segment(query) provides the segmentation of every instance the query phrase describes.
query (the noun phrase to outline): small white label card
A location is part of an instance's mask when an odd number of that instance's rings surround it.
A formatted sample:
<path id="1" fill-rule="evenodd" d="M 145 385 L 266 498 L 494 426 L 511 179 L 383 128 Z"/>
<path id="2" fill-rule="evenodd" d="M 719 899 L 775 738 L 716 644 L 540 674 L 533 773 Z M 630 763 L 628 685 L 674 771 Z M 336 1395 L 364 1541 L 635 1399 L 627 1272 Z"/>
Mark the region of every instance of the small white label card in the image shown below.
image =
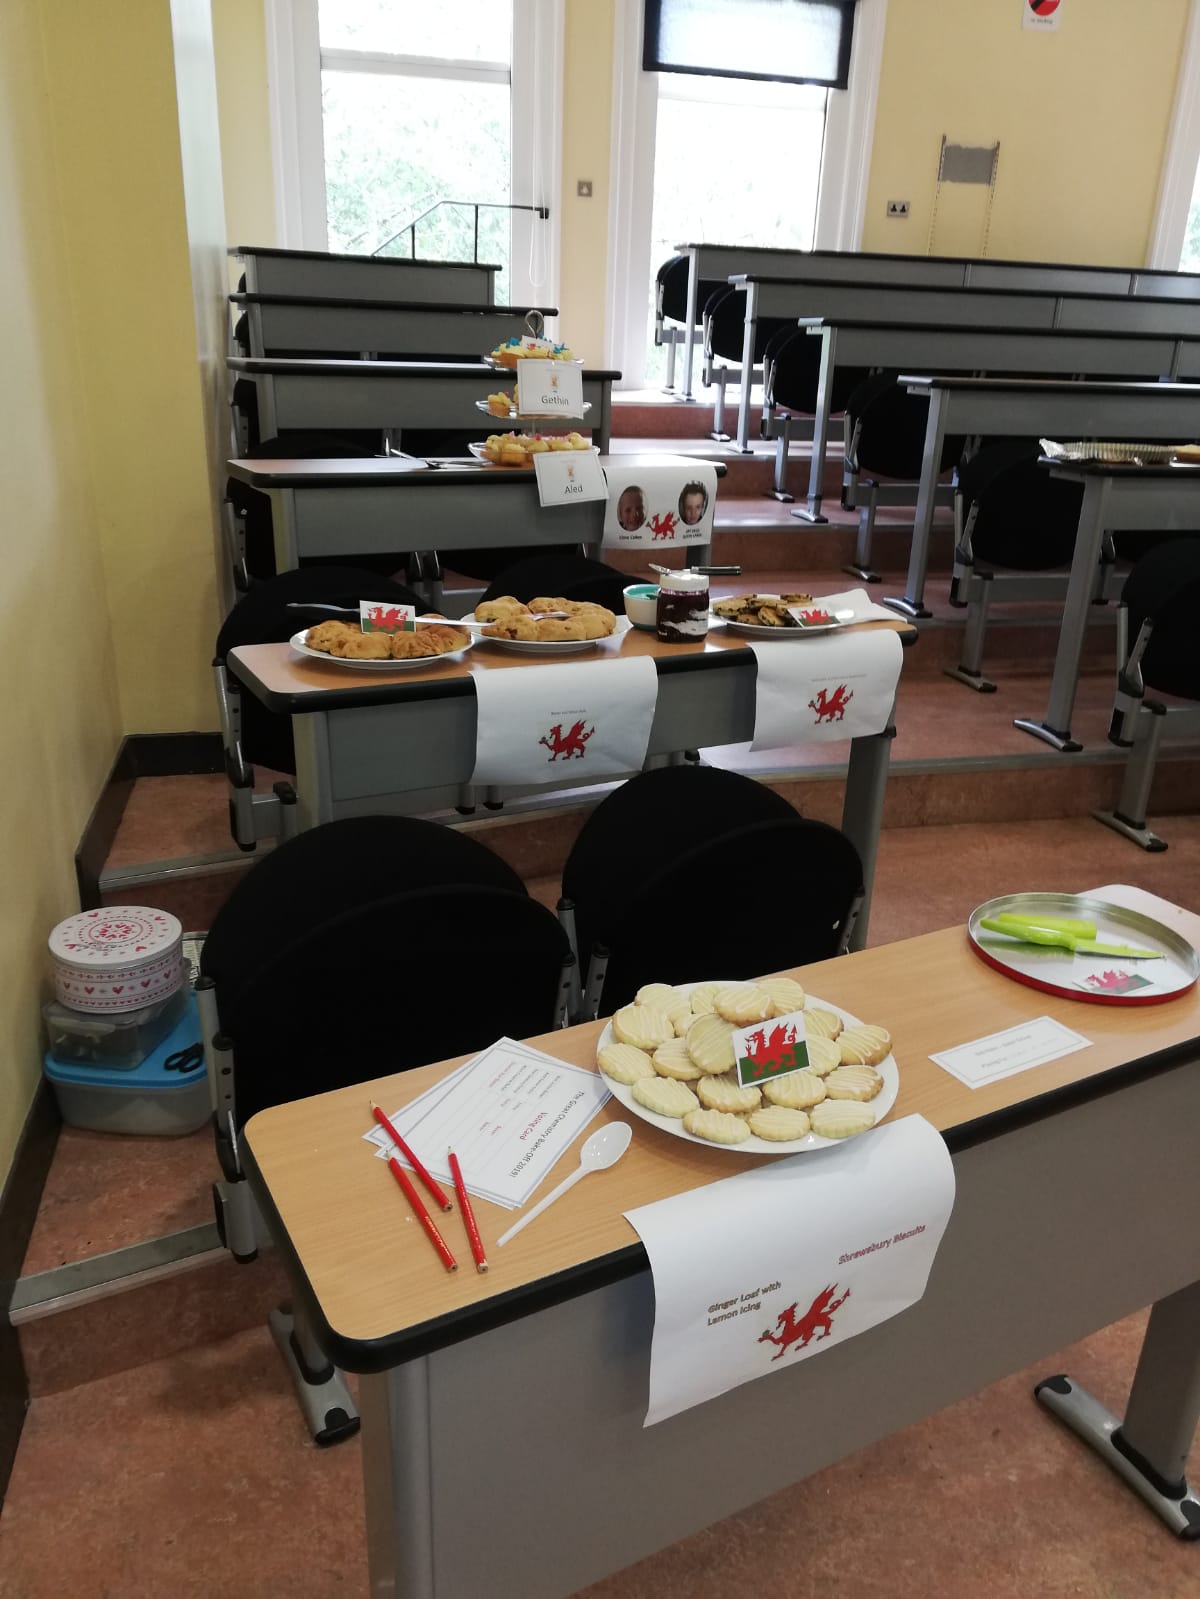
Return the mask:
<path id="1" fill-rule="evenodd" d="M 658 675 L 652 657 L 619 657 L 612 655 L 573 664 L 532 663 L 528 669 L 495 671 L 477 669 L 472 673 L 477 699 L 476 761 L 471 780 L 476 785 L 566 784 L 640 771 L 645 761 L 657 698 Z M 605 639 L 597 648 L 612 650 L 614 642 Z M 619 647 L 621 635 L 614 635 L 615 647 Z"/>
<path id="2" fill-rule="evenodd" d="M 1042 1016 L 994 1034 L 930 1055 L 934 1062 L 970 1088 L 981 1087 L 1089 1047 L 1092 1042 L 1049 1016 Z"/>
<path id="3" fill-rule="evenodd" d="M 592 500 L 605 500 L 608 493 L 607 483 L 597 455 L 590 450 L 545 451 L 532 456 L 538 489 L 539 503 L 544 508 Z"/>
<path id="4" fill-rule="evenodd" d="M 737 1077 L 741 1086 L 759 1086 L 763 1081 L 806 1069 L 809 1063 L 804 1014 L 802 1009 L 746 1029 L 735 1029 L 733 1036 Z"/>
<path id="5" fill-rule="evenodd" d="M 567 361 L 524 359 L 517 362 L 518 415 L 522 417 L 559 417 L 569 420 L 583 418 L 582 367 Z"/>
<path id="6" fill-rule="evenodd" d="M 361 600 L 359 604 L 360 626 L 363 633 L 380 632 L 391 634 L 401 631 L 415 631 L 415 608 L 412 604 Z"/>
<path id="7" fill-rule="evenodd" d="M 713 463 L 676 458 L 671 460 L 636 458 L 627 463 L 610 456 L 606 466 L 609 502 L 604 523 L 603 544 L 610 547 L 665 549 L 711 541 L 717 489 L 716 469 Z"/>
<path id="8" fill-rule="evenodd" d="M 899 636 L 895 631 L 865 629 L 807 638 L 793 638 L 785 643 L 750 643 L 757 660 L 756 709 L 752 749 L 759 750 L 813 742 L 835 741 L 880 733 L 887 725 L 897 687 L 903 653 Z"/>
<path id="9" fill-rule="evenodd" d="M 910 1116 L 859 1135 L 837 1148 L 793 1156 L 625 1213 L 647 1248 L 654 1283 L 655 1315 L 650 1361 L 647 1427 L 750 1381 L 794 1366 L 885 1321 L 920 1300 L 953 1207 L 956 1177 L 942 1136 L 922 1117 Z M 869 1359 L 887 1360 L 882 1346 Z"/>

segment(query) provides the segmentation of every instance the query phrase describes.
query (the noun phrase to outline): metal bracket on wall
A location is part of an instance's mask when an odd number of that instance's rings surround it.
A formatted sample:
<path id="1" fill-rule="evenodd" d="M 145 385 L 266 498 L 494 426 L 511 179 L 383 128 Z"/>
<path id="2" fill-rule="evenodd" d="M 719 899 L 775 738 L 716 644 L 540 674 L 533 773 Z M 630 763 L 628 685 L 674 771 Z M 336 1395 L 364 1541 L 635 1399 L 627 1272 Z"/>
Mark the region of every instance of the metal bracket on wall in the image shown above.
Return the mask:
<path id="1" fill-rule="evenodd" d="M 999 141 L 990 146 L 975 146 L 951 143 L 942 135 L 934 197 L 931 213 L 927 253 L 932 254 L 939 202 L 943 185 L 948 183 L 985 186 L 988 190 L 980 250 L 980 256 L 986 256 L 998 169 Z"/>

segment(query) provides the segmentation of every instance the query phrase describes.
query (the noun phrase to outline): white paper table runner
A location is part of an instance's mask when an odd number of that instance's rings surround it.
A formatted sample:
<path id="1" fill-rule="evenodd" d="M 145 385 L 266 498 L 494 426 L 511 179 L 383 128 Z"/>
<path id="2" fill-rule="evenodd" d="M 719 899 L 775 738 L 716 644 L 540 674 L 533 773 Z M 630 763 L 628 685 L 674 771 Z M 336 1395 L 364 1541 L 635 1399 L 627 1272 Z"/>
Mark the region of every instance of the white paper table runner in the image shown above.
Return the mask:
<path id="1" fill-rule="evenodd" d="M 768 749 L 808 742 L 835 741 L 878 733 L 885 729 L 894 700 L 903 653 L 899 634 L 890 629 L 864 629 L 774 643 L 751 643 L 758 664 L 755 725 L 751 749 Z"/>
<path id="2" fill-rule="evenodd" d="M 911 1116 L 858 1136 L 841 1147 L 795 1156 L 627 1213 L 647 1249 L 654 1278 L 655 1307 L 647 1427 L 772 1371 L 780 1370 L 879 1324 L 920 1300 L 953 1206 L 955 1181 L 949 1152 L 937 1131 L 921 1117 Z"/>
<path id="3" fill-rule="evenodd" d="M 522 785 L 584 780 L 639 771 L 644 765 L 657 698 L 657 672 L 652 657 L 609 658 L 604 660 L 473 673 L 478 705 L 474 785 Z"/>

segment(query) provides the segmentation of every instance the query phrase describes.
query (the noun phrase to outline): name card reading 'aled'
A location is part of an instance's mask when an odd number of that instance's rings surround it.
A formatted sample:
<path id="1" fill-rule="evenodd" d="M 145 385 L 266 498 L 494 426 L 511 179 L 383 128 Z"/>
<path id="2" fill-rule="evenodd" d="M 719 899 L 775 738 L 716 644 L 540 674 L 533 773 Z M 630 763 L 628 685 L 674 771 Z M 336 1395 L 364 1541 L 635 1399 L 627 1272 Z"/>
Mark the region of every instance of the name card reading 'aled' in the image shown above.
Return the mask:
<path id="1" fill-rule="evenodd" d="M 539 505 L 549 507 L 607 498 L 607 483 L 597 455 L 588 450 L 555 450 L 536 454 L 532 457 L 538 486 Z"/>
<path id="2" fill-rule="evenodd" d="M 524 417 L 561 417 L 565 419 L 577 419 L 583 417 L 582 369 L 579 365 L 563 361 L 528 359 L 517 362 L 518 415 Z"/>

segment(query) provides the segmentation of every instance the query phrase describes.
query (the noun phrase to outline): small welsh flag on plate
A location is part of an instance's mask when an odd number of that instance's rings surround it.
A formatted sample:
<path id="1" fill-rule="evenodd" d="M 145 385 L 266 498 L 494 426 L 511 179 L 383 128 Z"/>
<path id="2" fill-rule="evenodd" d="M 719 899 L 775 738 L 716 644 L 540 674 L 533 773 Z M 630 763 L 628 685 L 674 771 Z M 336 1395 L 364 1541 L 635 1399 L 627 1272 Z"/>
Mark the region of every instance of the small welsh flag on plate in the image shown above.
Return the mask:
<path id="1" fill-rule="evenodd" d="M 783 1076 L 807 1068 L 809 1064 L 804 1015 L 802 1009 L 733 1033 L 737 1079 L 741 1086 L 759 1086 L 768 1079 Z"/>
<path id="2" fill-rule="evenodd" d="M 402 631 L 415 631 L 415 607 L 410 604 L 361 600 L 359 606 L 361 632 L 368 633 L 378 632 L 392 634 Z"/>

